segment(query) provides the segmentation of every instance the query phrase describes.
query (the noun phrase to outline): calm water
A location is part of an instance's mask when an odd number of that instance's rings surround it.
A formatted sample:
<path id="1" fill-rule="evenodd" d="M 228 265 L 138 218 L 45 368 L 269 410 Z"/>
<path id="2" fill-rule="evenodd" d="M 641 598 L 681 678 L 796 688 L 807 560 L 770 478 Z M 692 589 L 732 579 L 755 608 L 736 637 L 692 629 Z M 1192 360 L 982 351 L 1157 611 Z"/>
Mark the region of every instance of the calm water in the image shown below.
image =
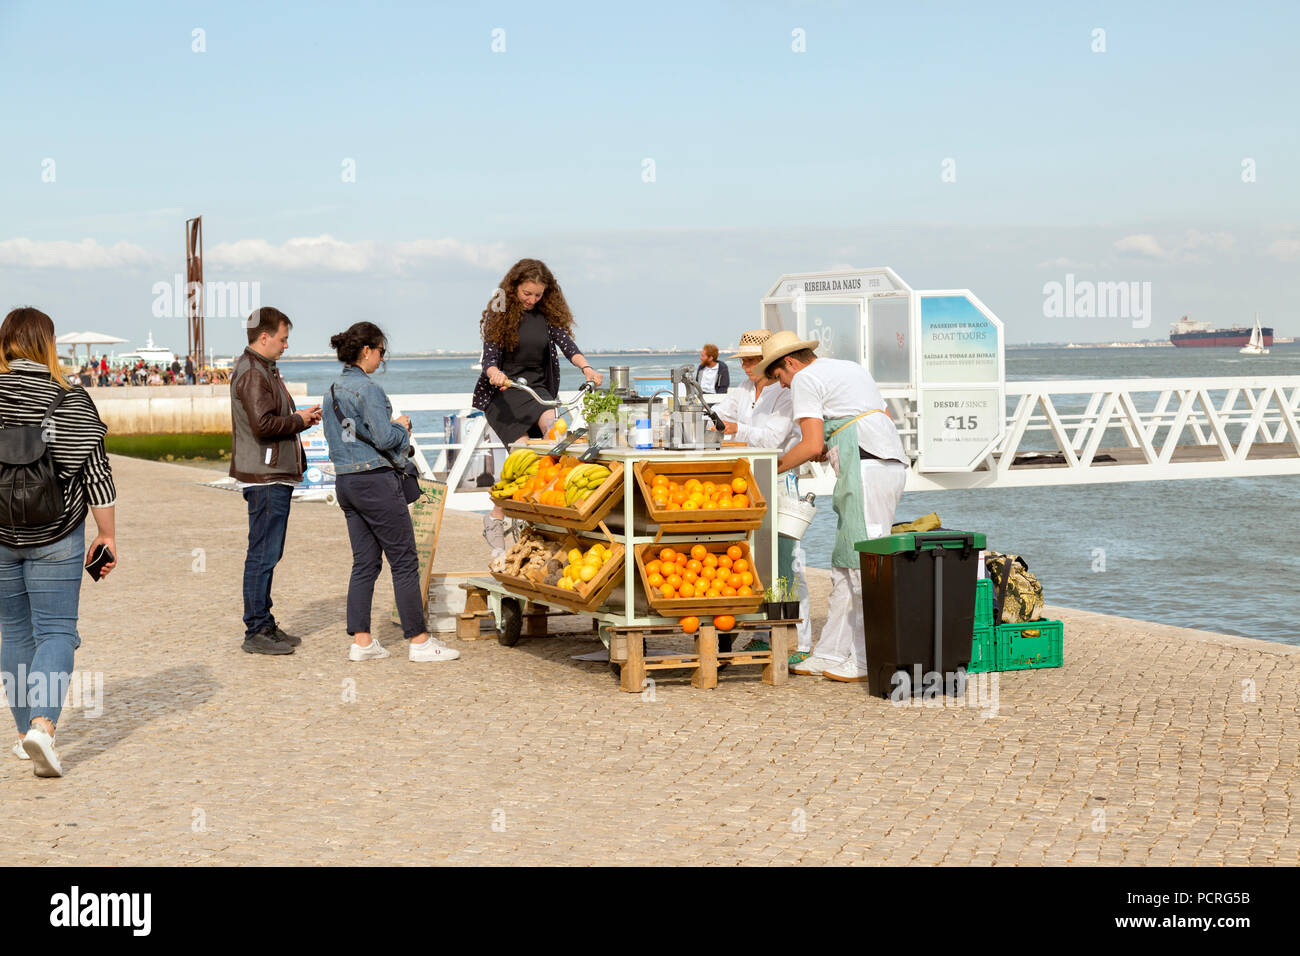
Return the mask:
<path id="1" fill-rule="evenodd" d="M 935 510 L 947 527 L 985 532 L 993 549 L 1021 553 L 1042 582 L 1049 603 L 1300 645 L 1300 478 L 1276 477 L 918 493 L 905 494 L 897 513 L 901 522 Z M 1300 345 L 1279 345 L 1266 357 L 1247 358 L 1232 350 L 1138 349 L 1025 349 L 1006 352 L 1009 381 L 1141 377 L 1223 377 L 1300 375 Z M 473 359 L 393 359 L 377 379 L 389 393 L 471 392 L 478 373 L 470 369 Z M 613 364 L 630 365 L 634 375 L 666 374 L 672 364 L 695 364 L 694 354 L 674 356 L 620 355 L 588 356 L 599 369 Z M 828 500 L 823 502 L 805 540 L 812 565 L 828 566 L 835 522 Z M 337 362 L 286 361 L 283 369 L 288 380 L 306 382 L 313 395 L 322 391 L 338 372 Z M 414 414 L 416 430 L 441 431 L 440 414 Z M 565 364 L 562 388 L 577 388 L 582 378 Z"/>

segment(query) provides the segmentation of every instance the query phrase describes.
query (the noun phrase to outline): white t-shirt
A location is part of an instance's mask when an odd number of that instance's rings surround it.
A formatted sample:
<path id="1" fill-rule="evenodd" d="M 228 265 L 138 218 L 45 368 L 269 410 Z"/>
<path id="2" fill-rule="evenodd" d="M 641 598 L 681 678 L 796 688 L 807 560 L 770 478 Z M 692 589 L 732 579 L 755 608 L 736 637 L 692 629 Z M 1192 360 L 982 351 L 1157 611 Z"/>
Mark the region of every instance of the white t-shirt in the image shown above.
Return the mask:
<path id="1" fill-rule="evenodd" d="M 801 418 L 816 418 L 824 420 L 855 416 L 872 409 L 886 409 L 882 394 L 868 371 L 858 363 L 828 358 L 820 358 L 795 374 L 791 382 L 792 413 L 796 429 Z M 881 459 L 899 461 L 906 464 L 907 460 L 898 432 L 891 418 L 885 414 L 870 414 L 856 421 L 859 447 Z"/>
<path id="2" fill-rule="evenodd" d="M 700 368 L 698 381 L 702 391 L 707 394 L 715 393 L 716 383 L 720 368 L 716 363 L 711 367 Z"/>
<path id="3" fill-rule="evenodd" d="M 775 382 L 768 384 L 755 400 L 755 384 L 746 376 L 741 384 L 732 387 L 721 400 L 711 407 L 725 421 L 737 423 L 737 432 L 728 439 L 743 442 L 752 447 L 779 448 L 783 454 L 796 445 L 802 435 L 794 424 L 790 392 Z"/>

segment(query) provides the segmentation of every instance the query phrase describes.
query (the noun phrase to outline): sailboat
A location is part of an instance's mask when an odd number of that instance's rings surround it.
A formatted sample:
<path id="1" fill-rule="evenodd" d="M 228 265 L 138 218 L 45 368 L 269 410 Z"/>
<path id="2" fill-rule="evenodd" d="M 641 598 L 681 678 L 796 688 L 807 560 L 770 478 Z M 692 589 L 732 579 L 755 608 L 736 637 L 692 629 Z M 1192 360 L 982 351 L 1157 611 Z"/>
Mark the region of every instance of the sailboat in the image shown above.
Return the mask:
<path id="1" fill-rule="evenodd" d="M 1256 312 L 1254 326 L 1253 326 L 1249 343 L 1238 351 L 1241 354 L 1254 355 L 1265 355 L 1269 354 L 1269 349 L 1264 346 L 1264 338 L 1261 325 L 1258 314 Z"/>

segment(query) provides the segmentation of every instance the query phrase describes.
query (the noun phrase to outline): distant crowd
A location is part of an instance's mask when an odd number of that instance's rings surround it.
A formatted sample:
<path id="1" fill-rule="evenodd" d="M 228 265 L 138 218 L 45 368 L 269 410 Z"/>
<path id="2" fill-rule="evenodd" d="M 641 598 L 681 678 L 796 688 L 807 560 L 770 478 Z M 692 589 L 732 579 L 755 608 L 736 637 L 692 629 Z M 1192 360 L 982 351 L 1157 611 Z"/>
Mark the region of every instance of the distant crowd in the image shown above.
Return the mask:
<path id="1" fill-rule="evenodd" d="M 107 356 L 91 356 L 90 360 L 68 376 L 69 384 L 79 384 L 85 387 L 109 387 L 135 385 L 172 385 L 221 384 L 229 381 L 229 369 L 213 369 L 206 366 L 195 367 L 191 358 L 187 356 L 184 366 L 176 358 L 170 366 L 146 363 L 142 358 L 134 362 L 110 365 Z"/>

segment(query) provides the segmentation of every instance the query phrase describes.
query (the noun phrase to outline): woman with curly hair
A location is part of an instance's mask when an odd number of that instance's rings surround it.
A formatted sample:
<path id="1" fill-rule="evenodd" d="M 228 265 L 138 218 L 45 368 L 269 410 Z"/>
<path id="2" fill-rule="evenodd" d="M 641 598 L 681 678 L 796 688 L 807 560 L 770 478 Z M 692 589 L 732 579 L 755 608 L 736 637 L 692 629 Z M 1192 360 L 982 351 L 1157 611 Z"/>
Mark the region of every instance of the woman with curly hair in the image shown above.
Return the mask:
<path id="1" fill-rule="evenodd" d="M 501 442 L 508 446 L 525 437 L 543 437 L 554 422 L 555 411 L 542 405 L 520 390 L 507 388 L 508 382 L 522 378 L 540 396 L 551 400 L 558 396 L 561 375 L 557 349 L 595 385 L 600 386 L 603 377 L 590 366 L 572 338 L 573 317 L 558 283 L 545 263 L 534 259 L 522 259 L 511 267 L 481 317 L 480 328 L 483 340 L 482 371 L 474 391 L 473 407 L 484 412 L 488 423 Z M 484 521 L 484 536 L 493 551 L 505 549 L 503 513 L 498 506 Z"/>

